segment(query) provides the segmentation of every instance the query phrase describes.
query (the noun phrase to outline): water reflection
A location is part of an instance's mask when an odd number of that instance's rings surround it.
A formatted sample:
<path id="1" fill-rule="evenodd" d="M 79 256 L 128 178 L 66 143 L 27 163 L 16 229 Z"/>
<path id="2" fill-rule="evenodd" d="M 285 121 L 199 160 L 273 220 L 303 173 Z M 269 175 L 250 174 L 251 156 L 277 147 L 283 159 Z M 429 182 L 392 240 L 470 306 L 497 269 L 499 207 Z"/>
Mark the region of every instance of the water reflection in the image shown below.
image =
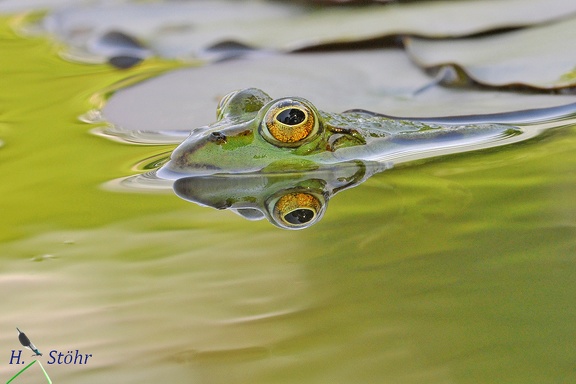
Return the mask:
<path id="1" fill-rule="evenodd" d="M 274 225 L 286 229 L 304 229 L 316 223 L 323 217 L 329 200 L 340 191 L 360 185 L 373 175 L 389 168 L 388 164 L 374 162 L 355 161 L 333 166 L 324 166 L 311 171 L 268 173 L 263 171 L 244 174 L 219 174 L 181 178 L 176 180 L 173 185 L 174 192 L 183 199 L 200 205 L 220 209 L 228 209 L 249 220 L 260 220 L 265 218 Z"/>
<path id="2" fill-rule="evenodd" d="M 237 159 L 237 149 L 228 155 L 227 163 L 222 153 L 209 153 L 214 166 L 194 161 L 194 152 L 205 148 L 196 142 L 206 135 L 211 142 L 214 132 L 210 126 L 198 128 L 172 153 L 165 152 L 142 161 L 137 168 L 154 171 L 108 183 L 111 188 L 150 190 L 172 189 L 176 195 L 187 201 L 221 210 L 227 209 L 249 220 L 266 219 L 275 226 L 285 229 L 302 229 L 310 227 L 322 219 L 330 199 L 340 191 L 359 185 L 371 177 L 399 163 L 443 155 L 503 145 L 529 139 L 548 129 L 567 126 L 576 122 L 576 104 L 556 107 L 496 114 L 424 119 L 418 120 L 427 124 L 438 124 L 446 129 L 432 129 L 414 132 L 384 133 L 382 137 L 369 137 L 363 142 L 328 152 L 328 157 L 313 161 L 304 156 L 302 160 L 282 162 L 267 155 L 263 149 L 249 152 L 245 155 L 253 158 Z M 224 119 L 215 124 L 229 122 Z M 230 123 L 239 124 L 235 120 Z"/>

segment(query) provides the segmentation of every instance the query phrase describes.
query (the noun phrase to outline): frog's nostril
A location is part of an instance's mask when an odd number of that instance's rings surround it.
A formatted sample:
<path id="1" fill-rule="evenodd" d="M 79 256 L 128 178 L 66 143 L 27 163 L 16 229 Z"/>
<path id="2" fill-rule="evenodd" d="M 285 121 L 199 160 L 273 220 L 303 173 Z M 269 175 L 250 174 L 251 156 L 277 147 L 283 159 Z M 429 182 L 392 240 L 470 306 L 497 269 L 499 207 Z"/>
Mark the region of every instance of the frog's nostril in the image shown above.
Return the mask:
<path id="1" fill-rule="evenodd" d="M 226 135 L 221 132 L 216 131 L 211 133 L 208 139 L 211 141 L 216 143 L 217 144 L 223 144 L 227 142 L 227 138 Z"/>

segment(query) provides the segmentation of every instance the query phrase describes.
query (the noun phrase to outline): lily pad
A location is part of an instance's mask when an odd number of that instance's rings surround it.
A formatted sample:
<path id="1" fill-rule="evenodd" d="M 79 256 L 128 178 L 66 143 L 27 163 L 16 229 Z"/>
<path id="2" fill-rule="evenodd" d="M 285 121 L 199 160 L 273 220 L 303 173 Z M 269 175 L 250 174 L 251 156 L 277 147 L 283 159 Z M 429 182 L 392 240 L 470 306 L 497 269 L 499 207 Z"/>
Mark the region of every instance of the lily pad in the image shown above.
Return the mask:
<path id="1" fill-rule="evenodd" d="M 439 67 L 449 65 L 457 66 L 474 81 L 489 86 L 499 86 L 522 85 L 543 89 L 549 89 L 576 86 L 576 17 L 551 24 L 485 37 L 435 41 L 416 38 L 407 39 L 406 49 L 414 61 L 424 67 Z"/>
<path id="2" fill-rule="evenodd" d="M 30 0 L 26 1 L 18 0 L 4 0 L 0 2 L 0 12 L 5 13 L 13 13 L 27 11 L 48 10 L 58 8 L 58 7 L 85 4 L 94 3 L 90 0 Z"/>
<path id="3" fill-rule="evenodd" d="M 381 50 L 337 53 L 313 53 L 293 55 L 274 55 L 256 60 L 233 60 L 202 67 L 177 70 L 118 91 L 112 95 L 103 109 L 101 117 L 112 125 L 98 129 L 99 133 L 131 142 L 162 143 L 178 143 L 191 129 L 214 122 L 216 115 L 216 107 L 221 97 L 236 89 L 258 87 L 274 97 L 300 96 L 309 100 L 322 110 L 330 112 L 341 112 L 348 109 L 359 108 L 390 115 L 410 117 L 428 117 L 493 113 L 563 105 L 575 101 L 571 95 L 523 94 L 500 91 L 453 89 L 438 86 L 436 79 L 426 75 L 408 59 L 402 50 Z"/>
<path id="4" fill-rule="evenodd" d="M 398 0 L 286 0 L 289 1 L 296 2 L 313 4 L 330 5 L 353 5 L 373 3 L 390 3 Z"/>
<path id="5" fill-rule="evenodd" d="M 213 57 L 210 48 L 223 42 L 232 41 L 259 49 L 291 51 L 319 45 L 352 42 L 401 35 L 416 35 L 430 37 L 464 36 L 504 28 L 525 26 L 556 20 L 576 11 L 576 2 L 569 0 L 491 0 L 435 1 L 416 3 L 379 5 L 375 4 L 355 7 L 324 7 L 256 1 L 211 0 L 204 1 L 164 3 L 102 4 L 68 7 L 51 11 L 44 20 L 45 28 L 71 47 L 71 55 L 78 60 L 93 61 L 99 57 L 102 61 L 110 57 L 110 48 L 102 40 L 108 33 L 120 31 L 145 44 L 155 55 L 171 58 Z M 123 55 L 115 50 L 114 55 Z"/>

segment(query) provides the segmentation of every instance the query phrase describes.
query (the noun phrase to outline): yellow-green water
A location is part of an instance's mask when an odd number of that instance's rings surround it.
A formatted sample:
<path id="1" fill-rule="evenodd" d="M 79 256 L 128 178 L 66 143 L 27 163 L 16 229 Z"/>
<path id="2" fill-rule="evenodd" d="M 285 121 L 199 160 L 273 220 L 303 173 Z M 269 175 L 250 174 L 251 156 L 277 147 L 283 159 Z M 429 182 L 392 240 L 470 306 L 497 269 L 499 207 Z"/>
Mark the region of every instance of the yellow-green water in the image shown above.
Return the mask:
<path id="1" fill-rule="evenodd" d="M 171 64 L 149 62 L 127 73 L 104 66 L 67 63 L 56 57 L 56 47 L 43 38 L 20 39 L 8 28 L 13 19 L 3 18 L 0 24 L 0 139 L 5 143 L 0 149 L 0 260 L 0 380 L 6 381 L 23 366 L 9 365 L 11 350 L 20 348 L 15 327 L 23 329 L 43 353 L 42 361 L 53 382 L 304 383 L 568 383 L 576 381 L 576 198 L 576 127 L 562 128 L 519 144 L 406 165 L 377 175 L 361 186 L 336 196 L 321 223 L 303 231 L 282 231 L 265 222 L 248 222 L 233 214 L 195 206 L 170 195 L 109 192 L 100 187 L 105 181 L 135 173 L 131 168 L 142 159 L 166 151 L 168 147 L 122 145 L 95 136 L 76 118 L 95 106 L 91 96 L 122 79 L 168 69 Z M 77 350 L 94 355 L 87 365 L 48 365 L 50 350 Z M 24 383 L 45 380 L 35 365 L 17 379 Z M 25 350 L 23 357 L 28 364 L 31 353 Z"/>

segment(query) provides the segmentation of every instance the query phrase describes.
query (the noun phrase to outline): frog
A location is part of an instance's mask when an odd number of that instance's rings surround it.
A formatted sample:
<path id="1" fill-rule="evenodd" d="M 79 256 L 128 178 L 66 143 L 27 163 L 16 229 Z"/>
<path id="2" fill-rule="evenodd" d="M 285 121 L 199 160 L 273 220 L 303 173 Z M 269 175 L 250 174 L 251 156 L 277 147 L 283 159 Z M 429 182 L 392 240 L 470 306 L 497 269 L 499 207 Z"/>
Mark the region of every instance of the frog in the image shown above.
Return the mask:
<path id="1" fill-rule="evenodd" d="M 576 115 L 576 103 L 555 107 L 481 115 L 428 118 L 398 117 L 357 109 L 336 113 L 319 110 L 314 104 L 302 97 L 284 97 L 275 100 L 258 88 L 247 88 L 234 91 L 224 96 L 217 105 L 215 122 L 193 130 L 155 173 L 155 177 L 168 181 L 173 180 L 172 187 L 176 195 L 189 202 L 222 210 L 229 210 L 249 220 L 266 219 L 278 228 L 294 230 L 307 228 L 319 222 L 323 216 L 329 200 L 339 192 L 358 186 L 377 174 L 391 169 L 400 162 L 507 144 L 532 137 L 544 128 L 563 126 L 566 119 L 574 120 Z"/>
<path id="2" fill-rule="evenodd" d="M 441 154 L 440 149 L 452 149 L 469 146 L 486 141 L 496 141 L 522 133 L 520 128 L 508 123 L 488 122 L 477 122 L 473 120 L 432 118 L 426 119 L 400 118 L 359 109 L 354 109 L 338 113 L 321 111 L 305 98 L 294 96 L 274 99 L 262 90 L 255 88 L 247 88 L 231 92 L 222 97 L 216 108 L 216 122 L 191 130 L 190 134 L 171 154 L 169 161 L 164 164 L 158 173 L 161 178 L 177 180 L 182 177 L 221 173 L 282 172 L 288 170 L 313 170 L 320 166 L 333 165 L 354 160 L 384 162 L 399 158 L 413 158 L 426 151 Z"/>

